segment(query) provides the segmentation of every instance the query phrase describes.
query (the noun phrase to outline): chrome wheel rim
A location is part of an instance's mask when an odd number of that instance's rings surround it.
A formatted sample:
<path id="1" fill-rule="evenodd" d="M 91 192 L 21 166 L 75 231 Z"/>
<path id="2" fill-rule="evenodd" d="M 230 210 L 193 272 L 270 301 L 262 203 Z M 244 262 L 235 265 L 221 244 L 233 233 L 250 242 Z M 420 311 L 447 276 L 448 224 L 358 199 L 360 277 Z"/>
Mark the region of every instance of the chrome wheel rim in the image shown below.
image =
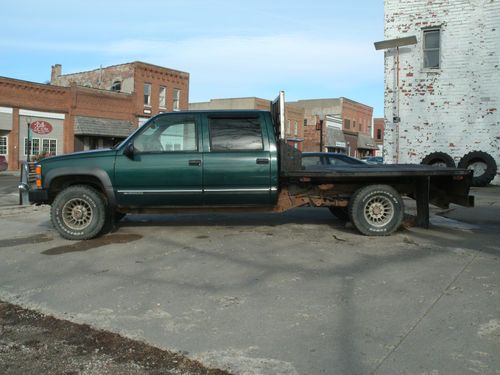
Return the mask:
<path id="1" fill-rule="evenodd" d="M 393 202 L 389 199 L 383 196 L 377 196 L 370 199 L 367 203 L 364 208 L 364 216 L 365 220 L 375 227 L 382 227 L 388 224 L 393 218 L 395 212 Z"/>
<path id="2" fill-rule="evenodd" d="M 65 225 L 74 230 L 82 230 L 89 226 L 92 220 L 93 216 L 93 211 L 91 205 L 87 201 L 80 198 L 74 198 L 65 203 L 62 210 L 62 218 Z"/>

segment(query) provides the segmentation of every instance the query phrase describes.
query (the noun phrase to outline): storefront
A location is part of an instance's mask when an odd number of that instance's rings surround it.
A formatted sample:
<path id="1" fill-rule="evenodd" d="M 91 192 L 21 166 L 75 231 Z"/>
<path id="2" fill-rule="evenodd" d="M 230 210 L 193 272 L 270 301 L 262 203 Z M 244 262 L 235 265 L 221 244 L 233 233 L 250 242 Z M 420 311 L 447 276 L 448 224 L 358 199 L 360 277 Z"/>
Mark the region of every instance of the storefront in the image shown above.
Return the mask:
<path id="1" fill-rule="evenodd" d="M 0 107 L 0 155 L 4 156 L 8 159 L 9 136 L 11 132 L 12 128 L 12 108 Z"/>
<path id="2" fill-rule="evenodd" d="M 375 155 L 375 151 L 379 149 L 378 148 L 374 141 L 372 137 L 366 134 L 360 134 L 362 133 L 358 134 L 358 145 L 357 143 L 358 151 L 358 157 L 362 157 L 373 156 Z"/>
<path id="3" fill-rule="evenodd" d="M 136 129 L 131 123 L 127 121 L 92 117 L 76 116 L 74 124 L 75 146 L 75 151 L 80 151 L 104 148 L 110 148 L 123 140 Z"/>

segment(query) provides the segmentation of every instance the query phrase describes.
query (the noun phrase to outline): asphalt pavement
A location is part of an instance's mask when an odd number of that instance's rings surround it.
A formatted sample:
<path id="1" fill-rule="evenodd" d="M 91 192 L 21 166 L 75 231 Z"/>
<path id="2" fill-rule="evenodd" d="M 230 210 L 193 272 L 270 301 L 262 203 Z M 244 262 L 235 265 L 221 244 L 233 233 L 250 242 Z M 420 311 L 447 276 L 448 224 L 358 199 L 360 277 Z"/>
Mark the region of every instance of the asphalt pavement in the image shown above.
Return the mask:
<path id="1" fill-rule="evenodd" d="M 19 183 L 19 175 L 15 173 L 7 172 L 0 172 L 0 207 L 14 205 L 19 203 L 18 187 Z"/>
<path id="2" fill-rule="evenodd" d="M 159 347 L 182 352 L 206 365 L 244 374 L 500 374 L 500 299 L 498 293 L 500 282 L 500 187 L 475 189 L 477 207 L 472 209 L 455 206 L 444 212 L 433 209 L 430 229 L 403 228 L 391 237 L 366 237 L 338 221 L 325 209 L 297 209 L 281 214 L 128 215 L 115 232 L 92 241 L 74 242 L 62 240 L 51 227 L 47 207 L 8 207 L 0 210 L 0 299 L 59 317 L 137 338 Z"/>

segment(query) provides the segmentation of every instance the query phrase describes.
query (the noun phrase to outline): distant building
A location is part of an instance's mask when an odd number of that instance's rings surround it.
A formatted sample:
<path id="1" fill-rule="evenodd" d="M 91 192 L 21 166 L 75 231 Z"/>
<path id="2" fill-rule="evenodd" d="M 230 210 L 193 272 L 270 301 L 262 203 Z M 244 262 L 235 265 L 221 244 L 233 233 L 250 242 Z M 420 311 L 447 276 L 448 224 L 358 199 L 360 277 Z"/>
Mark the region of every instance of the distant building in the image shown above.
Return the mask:
<path id="1" fill-rule="evenodd" d="M 473 151 L 487 152 L 500 167 L 500 66 L 499 62 L 500 48 L 500 2 L 491 0 L 466 0 L 444 1 L 412 0 L 404 2 L 400 0 L 385 0 L 385 40 L 416 36 L 417 44 L 400 48 L 399 69 L 399 86 L 397 82 L 397 62 L 395 49 L 388 49 L 385 53 L 385 133 L 384 146 L 387 162 L 419 163 L 430 154 L 447 154 L 449 162 L 443 159 L 446 164 L 459 162 L 464 155 Z M 500 176 L 496 175 L 495 182 L 500 184 Z M 485 169 L 484 165 L 477 167 Z"/>
<path id="2" fill-rule="evenodd" d="M 189 110 L 199 110 L 222 109 L 232 110 L 233 109 L 253 109 L 270 111 L 271 101 L 265 99 L 253 97 L 247 97 L 245 98 L 212 99 L 208 102 L 192 103 L 189 104 Z M 302 151 L 303 150 L 304 132 L 304 111 L 302 108 L 291 105 L 287 103 L 285 106 L 285 119 L 286 117 L 285 131 L 288 144 Z"/>
<path id="3" fill-rule="evenodd" d="M 304 108 L 304 151 L 317 151 L 342 152 L 354 157 L 359 157 L 373 155 L 377 148 L 371 136 L 371 132 L 373 108 L 346 98 L 341 97 L 337 99 L 318 99 L 302 100 L 288 103 L 296 107 Z"/>
<path id="4" fill-rule="evenodd" d="M 373 135 L 374 141 L 378 148 L 379 149 L 375 151 L 377 157 L 378 156 L 383 156 L 383 152 L 384 134 L 385 123 L 384 118 L 374 118 L 373 121 L 373 128 L 374 126 Z"/>
<path id="5" fill-rule="evenodd" d="M 17 170 L 21 161 L 26 160 L 28 155 L 35 156 L 42 154 L 59 154 L 105 147 L 109 147 L 123 139 L 151 116 L 163 111 L 188 110 L 189 74 L 182 72 L 140 62 L 134 62 L 75 74 L 61 75 L 61 65 L 55 65 L 52 69 L 51 84 L 42 84 L 3 77 L 0 77 L 0 155 L 6 155 L 10 170 Z M 28 123 L 30 127 L 31 142 L 28 141 Z"/>

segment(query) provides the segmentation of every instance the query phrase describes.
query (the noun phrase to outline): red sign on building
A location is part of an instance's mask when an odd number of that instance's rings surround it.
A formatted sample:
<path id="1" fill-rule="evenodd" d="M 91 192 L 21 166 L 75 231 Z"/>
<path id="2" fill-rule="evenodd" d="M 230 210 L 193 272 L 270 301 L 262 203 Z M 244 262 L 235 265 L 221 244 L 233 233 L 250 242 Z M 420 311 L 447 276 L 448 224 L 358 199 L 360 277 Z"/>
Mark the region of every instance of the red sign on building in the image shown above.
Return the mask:
<path id="1" fill-rule="evenodd" d="M 48 122 L 42 120 L 38 120 L 31 123 L 30 127 L 33 132 L 40 135 L 46 135 L 51 133 L 53 129 L 53 126 Z"/>

